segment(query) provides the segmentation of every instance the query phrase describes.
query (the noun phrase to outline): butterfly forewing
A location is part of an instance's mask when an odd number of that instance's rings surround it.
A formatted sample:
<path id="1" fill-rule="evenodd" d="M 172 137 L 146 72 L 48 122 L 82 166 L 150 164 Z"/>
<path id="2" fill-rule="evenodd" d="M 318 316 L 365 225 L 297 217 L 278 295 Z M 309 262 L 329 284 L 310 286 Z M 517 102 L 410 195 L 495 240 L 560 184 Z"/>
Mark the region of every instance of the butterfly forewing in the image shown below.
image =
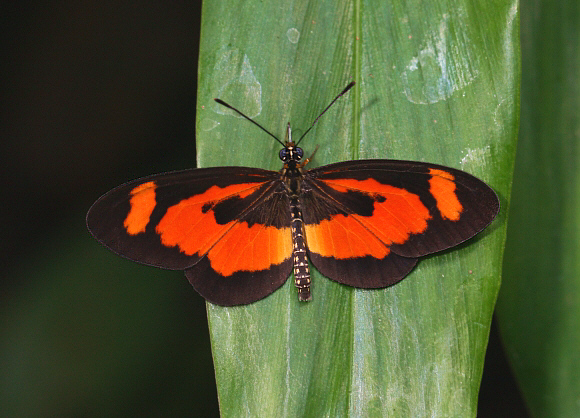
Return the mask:
<path id="1" fill-rule="evenodd" d="M 218 168 L 196 169 L 160 174 L 139 179 L 120 186 L 103 195 L 91 208 L 87 215 L 87 226 L 96 239 L 116 253 L 134 261 L 163 268 L 184 270 L 196 264 L 232 227 L 237 220 L 263 197 L 261 191 L 271 183 L 279 180 L 279 174 L 271 171 L 241 167 L 222 167 Z M 219 214 L 214 211 L 214 207 L 221 207 Z"/>

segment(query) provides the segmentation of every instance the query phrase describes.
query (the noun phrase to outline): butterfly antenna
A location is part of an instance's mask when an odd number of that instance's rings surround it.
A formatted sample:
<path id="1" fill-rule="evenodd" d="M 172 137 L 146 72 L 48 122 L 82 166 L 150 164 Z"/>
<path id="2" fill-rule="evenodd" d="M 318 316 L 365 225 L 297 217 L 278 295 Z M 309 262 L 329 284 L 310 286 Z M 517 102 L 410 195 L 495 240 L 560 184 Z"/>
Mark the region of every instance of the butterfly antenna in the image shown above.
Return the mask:
<path id="1" fill-rule="evenodd" d="M 258 123 L 253 120 L 249 117 L 234 107 L 228 104 L 222 100 L 217 98 L 214 98 L 215 101 L 221 105 L 227 107 L 227 108 L 232 110 L 258 127 L 272 137 L 279 143 L 283 146 L 285 146 L 285 144 L 274 135 Z"/>
<path id="2" fill-rule="evenodd" d="M 314 121 L 311 125 L 304 133 L 296 143 L 297 146 L 306 135 L 314 126 L 317 122 L 335 102 L 345 94 L 356 84 L 355 81 L 353 81 L 347 85 L 332 101 L 320 114 Z"/>

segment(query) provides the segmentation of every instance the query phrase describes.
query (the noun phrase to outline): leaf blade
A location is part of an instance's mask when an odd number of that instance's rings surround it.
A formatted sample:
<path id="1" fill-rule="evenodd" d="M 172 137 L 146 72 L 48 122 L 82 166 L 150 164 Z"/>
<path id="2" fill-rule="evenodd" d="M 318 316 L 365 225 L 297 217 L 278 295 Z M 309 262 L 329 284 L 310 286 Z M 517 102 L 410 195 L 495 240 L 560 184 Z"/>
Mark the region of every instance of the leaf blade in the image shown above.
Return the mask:
<path id="1" fill-rule="evenodd" d="M 326 5 L 298 1 L 286 10 L 264 2 L 258 14 L 255 3 L 233 11 L 215 2 L 205 4 L 199 73 L 204 74 L 197 103 L 206 107 L 198 113 L 199 161 L 205 165 L 244 164 L 274 169 L 278 167 L 276 147 L 245 122 L 217 114 L 221 112 L 209 105 L 211 96 L 232 94 L 221 98 L 253 116 L 273 133 L 282 132 L 288 120 L 302 130 L 353 77 L 358 85 L 326 114 L 303 142 L 305 148 L 321 145 L 313 164 L 324 164 L 357 157 L 412 159 L 451 165 L 485 178 L 502 196 L 502 205 L 509 195 L 517 119 L 518 93 L 517 16 L 513 2 L 479 4 L 434 2 L 425 11 L 420 2 L 390 5 L 372 1 Z M 224 308 L 208 305 L 221 412 L 225 416 L 236 415 L 334 416 L 381 414 L 475 414 L 489 325 L 498 288 L 505 223 L 504 212 L 490 229 L 461 249 L 425 259 L 407 279 L 390 289 L 364 291 L 342 286 L 313 273 L 313 302 L 299 303 L 291 280 L 267 299 L 246 307 Z M 232 142 L 243 144 L 234 154 L 224 154 Z M 216 15 L 229 23 L 227 28 L 215 28 Z M 236 91 L 221 87 L 245 84 Z M 502 39 L 512 48 L 506 51 Z M 485 31 L 497 29 L 490 37 Z"/>

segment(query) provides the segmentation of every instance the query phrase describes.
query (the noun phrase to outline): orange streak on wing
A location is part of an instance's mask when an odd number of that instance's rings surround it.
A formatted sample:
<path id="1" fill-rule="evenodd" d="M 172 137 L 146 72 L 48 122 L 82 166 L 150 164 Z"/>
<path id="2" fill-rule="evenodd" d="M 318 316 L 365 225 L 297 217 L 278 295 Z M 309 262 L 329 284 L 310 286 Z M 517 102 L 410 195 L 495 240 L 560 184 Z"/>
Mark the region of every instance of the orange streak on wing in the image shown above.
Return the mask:
<path id="1" fill-rule="evenodd" d="M 129 235 L 134 235 L 145 232 L 146 227 L 149 223 L 150 217 L 156 205 L 155 183 L 152 181 L 141 184 L 130 191 L 130 205 L 131 207 L 129 213 L 125 219 L 123 225 Z"/>
<path id="2" fill-rule="evenodd" d="M 421 201 L 418 196 L 405 190 L 391 186 L 383 186 L 383 190 L 381 196 L 387 199 L 383 202 L 374 202 L 374 214 L 370 217 L 356 216 L 361 222 L 377 235 L 379 239 L 387 245 L 396 244 L 402 244 L 408 240 L 411 234 L 419 234 L 424 232 L 427 228 L 427 222 L 431 217 L 429 211 Z"/>
<path id="3" fill-rule="evenodd" d="M 181 252 L 187 255 L 195 254 L 202 256 L 207 253 L 224 234 L 234 225 L 236 221 L 231 221 L 225 224 L 218 224 L 215 219 L 213 211 L 209 210 L 205 213 L 201 210 L 205 204 L 210 204 L 233 196 L 244 197 L 250 194 L 260 187 L 264 183 L 243 183 L 224 187 L 212 186 L 205 192 L 183 200 L 168 209 L 156 228 L 156 232 L 160 235 L 162 244 L 168 247 L 178 247 Z"/>
<path id="4" fill-rule="evenodd" d="M 430 192 L 435 199 L 437 204 L 437 207 L 443 219 L 454 221 L 459 221 L 463 207 L 459 201 L 455 192 L 456 188 L 454 177 L 451 173 L 437 169 L 430 169 L 429 172 L 432 176 L 429 181 L 430 187 Z"/>
<path id="5" fill-rule="evenodd" d="M 347 217 L 338 214 L 328 221 L 323 221 L 318 225 L 306 225 L 307 242 L 310 250 L 323 256 L 332 256 L 343 259 L 370 255 L 377 258 L 382 258 L 390 252 L 388 247 L 394 243 L 401 244 L 407 241 L 411 234 L 419 234 L 427 230 L 427 222 L 431 217 L 429 211 L 423 204 L 418 196 L 403 189 L 380 183 L 373 179 L 361 180 L 345 179 L 323 181 L 328 185 L 338 191 L 343 192 L 354 190 L 364 193 L 376 199 L 383 196 L 386 200 L 382 202 L 375 200 L 373 214 L 369 216 L 351 214 Z M 363 242 L 356 245 L 352 245 L 355 236 L 361 238 Z M 337 226 L 344 228 L 346 232 L 337 232 Z M 322 227 L 326 229 L 325 235 L 321 235 Z"/>
<path id="6" fill-rule="evenodd" d="M 331 257 L 342 259 L 370 256 L 381 259 L 388 255 L 390 251 L 376 236 L 355 219 L 351 216 L 337 215 L 328 220 L 324 220 L 317 224 L 306 224 L 305 227 L 306 238 L 309 250 L 322 256 Z"/>
<path id="7" fill-rule="evenodd" d="M 220 241 L 209 251 L 208 255 L 212 268 L 221 275 L 228 276 L 240 271 L 256 272 L 269 269 L 273 265 L 280 264 L 292 255 L 292 246 L 291 231 L 289 227 L 279 228 L 255 224 L 250 227 L 246 222 L 241 222 L 234 225 Z"/>

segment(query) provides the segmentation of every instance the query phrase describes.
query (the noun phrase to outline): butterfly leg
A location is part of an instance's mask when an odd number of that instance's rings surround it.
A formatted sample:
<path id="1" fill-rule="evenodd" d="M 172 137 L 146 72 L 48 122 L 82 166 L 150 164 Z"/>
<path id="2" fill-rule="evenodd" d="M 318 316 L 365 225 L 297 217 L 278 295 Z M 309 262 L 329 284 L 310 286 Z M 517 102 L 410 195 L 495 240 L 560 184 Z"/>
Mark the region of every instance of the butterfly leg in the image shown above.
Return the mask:
<path id="1" fill-rule="evenodd" d="M 310 156 L 302 161 L 299 165 L 300 168 L 302 168 L 308 164 L 314 157 L 319 148 L 319 144 L 318 146 L 317 144 L 314 150 Z"/>
<path id="2" fill-rule="evenodd" d="M 311 284 L 304 234 L 303 221 L 297 197 L 294 197 L 291 201 L 291 212 L 292 216 L 291 225 L 293 245 L 293 263 L 294 269 L 295 285 L 299 293 L 299 300 L 303 301 L 307 301 L 311 300 L 310 284 Z"/>

